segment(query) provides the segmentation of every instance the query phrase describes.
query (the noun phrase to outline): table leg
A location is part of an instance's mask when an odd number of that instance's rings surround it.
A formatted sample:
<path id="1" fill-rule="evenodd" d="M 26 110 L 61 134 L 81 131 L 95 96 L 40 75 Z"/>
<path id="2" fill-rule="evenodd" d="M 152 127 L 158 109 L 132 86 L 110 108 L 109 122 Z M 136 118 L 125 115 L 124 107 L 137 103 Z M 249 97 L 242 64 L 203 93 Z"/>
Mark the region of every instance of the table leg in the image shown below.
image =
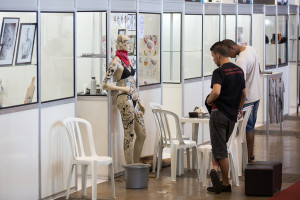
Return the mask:
<path id="1" fill-rule="evenodd" d="M 198 135 L 199 127 L 199 123 L 193 123 L 192 126 L 192 139 L 194 142 L 195 140 L 197 144 L 198 142 Z M 192 169 L 197 169 L 197 164 L 196 162 L 197 160 L 196 155 L 197 157 L 196 149 L 194 148 L 192 148 Z"/>

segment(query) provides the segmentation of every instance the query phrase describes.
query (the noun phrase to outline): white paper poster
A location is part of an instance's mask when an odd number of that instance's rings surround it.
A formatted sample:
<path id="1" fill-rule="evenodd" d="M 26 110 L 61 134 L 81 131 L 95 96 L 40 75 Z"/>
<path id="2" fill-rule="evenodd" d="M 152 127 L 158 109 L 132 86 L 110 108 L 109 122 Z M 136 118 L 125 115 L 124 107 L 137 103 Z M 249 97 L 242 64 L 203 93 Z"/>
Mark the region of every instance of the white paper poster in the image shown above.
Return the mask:
<path id="1" fill-rule="evenodd" d="M 144 37 L 144 16 L 142 15 L 140 15 L 140 28 L 139 32 L 140 30 L 139 35 L 139 39 L 145 38 Z"/>

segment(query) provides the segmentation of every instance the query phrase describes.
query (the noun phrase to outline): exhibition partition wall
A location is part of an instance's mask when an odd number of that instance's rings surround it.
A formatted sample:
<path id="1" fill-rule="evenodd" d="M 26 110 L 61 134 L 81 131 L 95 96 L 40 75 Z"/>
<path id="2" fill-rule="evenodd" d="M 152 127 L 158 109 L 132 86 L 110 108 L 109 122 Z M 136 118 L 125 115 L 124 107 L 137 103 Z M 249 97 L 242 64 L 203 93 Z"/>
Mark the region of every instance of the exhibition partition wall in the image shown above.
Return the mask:
<path id="1" fill-rule="evenodd" d="M 288 44 L 289 50 L 288 48 L 289 56 L 288 55 L 289 60 L 290 74 L 290 79 L 293 80 L 297 80 L 297 45 L 298 37 L 297 39 L 298 31 L 298 22 L 299 18 L 298 11 L 298 6 L 294 5 L 289 5 L 289 28 L 288 32 L 289 36 Z M 290 97 L 289 95 L 290 108 L 297 108 L 297 85 L 299 84 L 296 84 L 292 81 L 291 80 L 289 84 L 290 90 Z"/>
<path id="2" fill-rule="evenodd" d="M 169 0 L 163 0 L 163 8 L 162 33 L 162 67 L 163 77 L 162 75 L 163 83 L 163 102 L 164 108 L 171 110 L 180 116 L 182 116 L 183 112 L 183 81 L 184 77 L 183 73 L 183 67 L 184 61 L 183 52 L 184 44 L 183 33 L 185 18 L 184 10 L 185 2 L 182 0 L 171 1 Z"/>
<path id="3" fill-rule="evenodd" d="M 149 127 L 154 127 L 156 126 L 150 106 L 150 103 L 154 102 L 155 103 L 162 104 L 162 56 L 162 15 L 163 9 L 161 1 L 146 0 L 148 1 L 139 1 L 138 28 L 138 34 L 137 34 L 139 43 L 138 44 L 138 56 L 139 64 L 138 62 L 139 72 L 139 83 L 140 97 L 142 102 L 146 109 L 146 112 L 144 116 L 146 131 L 146 138 L 142 152 L 142 156 L 152 155 L 155 147 L 156 129 Z"/>
<path id="4" fill-rule="evenodd" d="M 203 67 L 203 36 L 204 38 L 203 32 L 204 4 L 200 4 L 191 2 L 185 2 L 185 20 L 184 39 L 185 43 L 184 48 L 184 85 L 183 108 L 184 110 L 183 115 L 188 117 L 188 112 L 193 111 L 196 106 L 200 107 L 204 104 L 203 95 L 203 75 L 202 77 L 203 70 L 202 65 Z M 192 124 L 184 124 L 184 130 L 185 134 L 191 137 L 192 129 Z M 202 131 L 202 126 L 200 126 L 200 131 Z M 202 141 L 202 137 L 199 137 L 201 141 Z"/>
<path id="5" fill-rule="evenodd" d="M 265 48 L 265 23 L 264 25 L 265 19 L 265 6 L 262 4 L 255 4 L 253 5 L 252 24 L 252 45 L 256 50 L 259 58 L 260 66 L 262 72 L 265 67 L 265 54 L 264 56 Z M 260 84 L 261 88 L 260 89 L 262 92 L 260 103 L 260 105 L 258 109 L 257 120 L 256 124 L 260 125 L 264 123 L 265 119 L 264 118 L 264 108 L 265 108 L 264 104 L 265 100 L 265 96 L 263 95 L 264 87 L 264 79 L 262 76 L 260 79 Z"/>
<path id="6" fill-rule="evenodd" d="M 89 1 L 81 0 L 77 2 L 76 25 L 76 64 L 77 74 L 76 72 L 77 114 L 76 116 L 87 120 L 91 123 L 93 130 L 93 138 L 95 143 L 96 153 L 99 155 L 107 156 L 111 155 L 109 151 L 110 138 L 109 129 L 109 107 L 107 93 L 104 93 L 100 88 L 106 72 L 108 55 L 107 52 L 107 43 L 108 21 L 108 1 L 103 1 L 95 0 Z M 98 170 L 98 175 L 105 178 L 108 174 L 108 166 L 100 166 Z M 79 167 L 78 175 L 81 175 L 81 170 Z M 91 169 L 89 169 L 88 174 L 91 175 Z M 85 137 L 82 140 L 87 141 Z"/>
<path id="7" fill-rule="evenodd" d="M 298 6 L 267 6 L 188 2 L 181 0 L 63 0 L 22 0 L 0 0 L 2 26 L 0 40 L 0 119 L 2 144 L 0 148 L 4 162 L 1 166 L 0 199 L 36 199 L 47 198 L 65 191 L 71 155 L 67 134 L 61 122 L 64 118 L 77 116 L 89 120 L 92 124 L 97 154 L 114 157 L 115 173 L 123 171 L 121 165 L 125 163 L 123 152 L 123 128 L 113 92 L 106 93 L 100 87 L 109 63 L 115 55 L 116 36 L 120 33 L 126 33 L 130 38 L 131 47 L 130 58 L 131 64 L 137 70 L 136 77 L 140 98 L 147 110 L 144 118 L 147 135 L 142 156 L 152 155 L 156 133 L 154 120 L 149 106 L 151 102 L 159 103 L 181 116 L 186 115 L 197 106 L 204 106 L 204 100 L 210 92 L 211 75 L 216 66 L 213 61 L 209 49 L 213 43 L 226 38 L 234 40 L 243 45 L 253 45 L 261 56 L 262 70 L 269 71 L 283 72 L 283 80 L 288 84 L 290 79 L 290 67 L 287 61 L 295 59 L 295 55 L 290 52 L 295 44 L 293 39 L 299 37 L 299 31 L 289 40 L 288 34 L 298 28 Z M 200 130 L 199 143 L 209 139 L 208 125 L 204 125 Z M 288 102 L 290 86 L 286 83 L 285 102 Z M 99 172 L 101 176 L 107 176 L 108 168 L 100 168 Z M 259 115 L 259 121 L 263 122 L 263 105 Z M 189 135 L 192 129 L 186 125 L 185 132 Z M 286 103 L 284 113 L 288 113 L 289 103 Z M 76 185 L 73 177 L 72 188 Z M 297 27 L 293 26 L 296 19 Z M 92 82 L 95 87 L 92 91 Z"/>

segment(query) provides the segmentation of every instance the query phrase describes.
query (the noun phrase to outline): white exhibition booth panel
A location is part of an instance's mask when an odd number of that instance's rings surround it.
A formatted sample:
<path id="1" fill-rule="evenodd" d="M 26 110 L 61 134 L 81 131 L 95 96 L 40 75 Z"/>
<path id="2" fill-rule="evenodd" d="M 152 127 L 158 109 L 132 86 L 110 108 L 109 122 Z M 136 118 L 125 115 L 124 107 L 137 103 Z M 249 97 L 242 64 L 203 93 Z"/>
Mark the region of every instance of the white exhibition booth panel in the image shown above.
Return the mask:
<path id="1" fill-rule="evenodd" d="M 0 173 L 0 199 L 22 199 L 27 200 L 38 199 L 39 181 L 38 183 L 39 169 L 38 164 L 39 160 L 38 155 L 39 140 L 38 121 L 38 109 L 34 109 L 13 113 L 0 115 L 0 125 L 1 129 L 0 134 L 1 139 L 0 146 L 1 158 Z"/>

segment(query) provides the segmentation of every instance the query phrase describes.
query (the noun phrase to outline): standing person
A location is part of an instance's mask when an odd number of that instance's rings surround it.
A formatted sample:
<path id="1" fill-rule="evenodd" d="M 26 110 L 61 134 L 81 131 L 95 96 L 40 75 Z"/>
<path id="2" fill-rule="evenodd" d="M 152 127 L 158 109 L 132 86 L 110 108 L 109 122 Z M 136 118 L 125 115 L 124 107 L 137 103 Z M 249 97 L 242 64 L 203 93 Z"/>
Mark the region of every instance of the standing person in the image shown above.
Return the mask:
<path id="1" fill-rule="evenodd" d="M 229 167 L 229 163 L 227 147 L 227 143 L 231 135 L 235 125 L 239 111 L 240 111 L 245 101 L 246 95 L 244 75 L 243 71 L 241 68 L 230 62 L 229 55 L 229 49 L 220 42 L 216 42 L 210 49 L 214 62 L 219 67 L 213 71 L 211 86 L 212 90 L 206 101 L 206 103 L 212 107 L 209 124 L 213 158 L 213 168 L 210 173 L 213 186 L 207 188 L 208 191 L 217 193 L 224 192 L 231 192 L 231 186 L 228 179 Z M 220 180 L 219 176 L 217 172 L 219 165 L 221 169 L 223 185 Z"/>
<path id="2" fill-rule="evenodd" d="M 260 90 L 260 69 L 259 58 L 256 51 L 253 47 L 249 46 L 244 47 L 237 44 L 231 40 L 227 39 L 222 41 L 229 49 L 229 55 L 232 59 L 238 56 L 236 64 L 243 69 L 246 82 L 246 101 L 244 107 L 248 106 L 253 105 L 253 108 L 246 126 L 246 136 L 248 152 L 248 158 L 249 162 L 254 162 L 255 158 L 254 153 L 254 130 L 257 117 L 257 113 L 259 105 L 261 93 Z"/>

